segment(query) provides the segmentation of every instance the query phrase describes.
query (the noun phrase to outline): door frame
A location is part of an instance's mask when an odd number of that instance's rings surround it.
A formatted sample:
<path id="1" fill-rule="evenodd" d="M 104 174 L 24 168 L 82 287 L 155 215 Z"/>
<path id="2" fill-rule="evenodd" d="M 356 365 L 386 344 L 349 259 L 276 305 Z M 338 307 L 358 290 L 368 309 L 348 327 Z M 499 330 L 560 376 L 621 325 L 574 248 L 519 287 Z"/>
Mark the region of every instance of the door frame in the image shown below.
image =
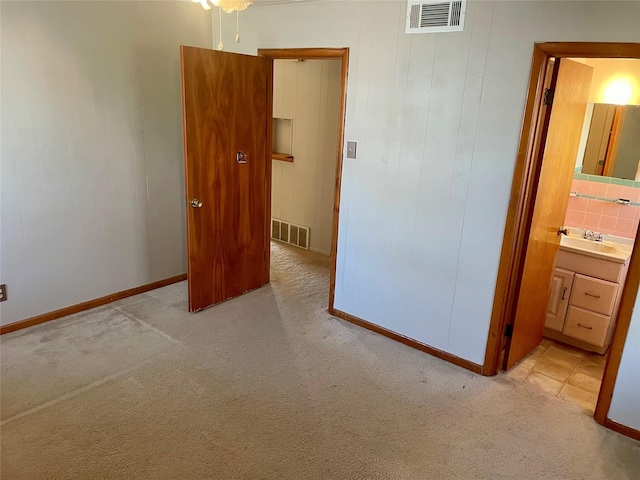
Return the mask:
<path id="1" fill-rule="evenodd" d="M 333 217 L 331 249 L 331 263 L 328 310 L 331 314 L 334 310 L 338 239 L 339 217 L 342 174 L 344 143 L 344 133 L 349 55 L 349 48 L 285 48 L 283 49 L 258 49 L 258 56 L 267 58 L 269 63 L 268 92 L 267 98 L 269 114 L 272 118 L 273 98 L 273 60 L 290 60 L 295 59 L 314 60 L 328 60 L 332 59 L 341 60 L 341 101 L 339 113 L 338 142 L 336 171 L 335 176 Z M 269 282 L 270 258 L 271 193 L 272 183 L 272 169 L 271 148 L 269 149 L 267 162 L 266 215 L 265 225 L 266 231 L 265 239 L 266 265 L 264 274 L 265 284 Z M 270 121 L 267 134 L 269 147 L 271 147 L 271 123 Z"/>
<path id="2" fill-rule="evenodd" d="M 507 320 L 514 316 L 526 251 L 532 214 L 536 199 L 537 185 L 543 158 L 536 146 L 538 140 L 546 135 L 546 125 L 540 128 L 537 120 L 543 105 L 545 70 L 549 58 L 556 57 L 640 59 L 640 43 L 551 42 L 534 44 L 532 63 L 521 134 L 518 150 L 504 234 L 484 364 L 482 374 L 488 376 L 497 375 Z M 640 276 L 640 236 L 637 232 L 629 268 L 627 281 L 623 290 L 618 319 L 608 357 L 594 417 L 597 422 L 610 428 L 622 430 L 627 427 L 622 428 L 607 418 L 615 383 L 637 293 Z"/>

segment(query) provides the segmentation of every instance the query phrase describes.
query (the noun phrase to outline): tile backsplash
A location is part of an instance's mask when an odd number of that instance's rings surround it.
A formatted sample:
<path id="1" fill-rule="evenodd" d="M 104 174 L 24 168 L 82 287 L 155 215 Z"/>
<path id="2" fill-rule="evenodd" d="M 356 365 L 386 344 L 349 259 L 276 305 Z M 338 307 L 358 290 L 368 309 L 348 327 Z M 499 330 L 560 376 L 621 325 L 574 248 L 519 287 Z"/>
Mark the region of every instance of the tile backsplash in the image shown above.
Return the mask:
<path id="1" fill-rule="evenodd" d="M 634 239 L 640 219 L 640 206 L 616 204 L 612 201 L 571 197 L 569 201 L 565 219 L 565 225 L 576 228 L 580 228 Z M 587 195 L 612 199 L 624 198 L 634 202 L 640 202 L 640 188 L 584 180 L 574 179 L 571 188 L 572 192 L 577 192 L 581 195 Z"/>

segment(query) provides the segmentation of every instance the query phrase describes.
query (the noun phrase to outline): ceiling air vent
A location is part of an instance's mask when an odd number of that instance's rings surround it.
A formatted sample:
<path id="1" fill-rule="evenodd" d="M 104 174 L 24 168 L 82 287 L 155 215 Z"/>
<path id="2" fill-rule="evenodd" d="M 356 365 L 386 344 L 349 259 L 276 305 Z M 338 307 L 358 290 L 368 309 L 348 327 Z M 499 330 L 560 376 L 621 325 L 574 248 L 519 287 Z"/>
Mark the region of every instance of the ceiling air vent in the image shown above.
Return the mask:
<path id="1" fill-rule="evenodd" d="M 464 26 L 464 22 L 467 0 L 454 0 L 450 1 L 434 0 L 423 0 L 421 1 L 409 0 L 408 5 L 407 14 L 406 33 L 434 33 L 443 32 L 462 31 Z"/>

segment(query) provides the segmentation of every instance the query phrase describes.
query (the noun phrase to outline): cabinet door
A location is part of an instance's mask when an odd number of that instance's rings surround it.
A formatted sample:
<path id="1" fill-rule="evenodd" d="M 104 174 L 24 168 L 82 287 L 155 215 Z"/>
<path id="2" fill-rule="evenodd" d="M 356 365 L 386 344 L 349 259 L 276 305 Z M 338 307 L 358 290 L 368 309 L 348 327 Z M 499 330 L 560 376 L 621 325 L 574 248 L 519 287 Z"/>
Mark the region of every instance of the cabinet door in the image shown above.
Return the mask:
<path id="1" fill-rule="evenodd" d="M 563 329 L 565 317 L 567 310 L 575 273 L 560 269 L 555 269 L 552 285 L 550 298 L 547 310 L 545 327 L 561 332 Z"/>

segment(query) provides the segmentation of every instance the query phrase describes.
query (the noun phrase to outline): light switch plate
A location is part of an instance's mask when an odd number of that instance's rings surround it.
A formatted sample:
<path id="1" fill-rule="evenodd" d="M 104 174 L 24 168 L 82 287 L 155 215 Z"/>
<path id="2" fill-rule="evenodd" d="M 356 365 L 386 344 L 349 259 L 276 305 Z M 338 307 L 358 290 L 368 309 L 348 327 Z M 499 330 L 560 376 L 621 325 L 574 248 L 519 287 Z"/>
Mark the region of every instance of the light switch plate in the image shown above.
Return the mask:
<path id="1" fill-rule="evenodd" d="M 347 144 L 347 158 L 354 159 L 356 158 L 357 144 L 357 142 L 352 141 L 348 141 Z"/>
<path id="2" fill-rule="evenodd" d="M 0 302 L 6 301 L 7 299 L 7 291 L 6 286 L 7 285 L 4 284 L 0 285 Z"/>

